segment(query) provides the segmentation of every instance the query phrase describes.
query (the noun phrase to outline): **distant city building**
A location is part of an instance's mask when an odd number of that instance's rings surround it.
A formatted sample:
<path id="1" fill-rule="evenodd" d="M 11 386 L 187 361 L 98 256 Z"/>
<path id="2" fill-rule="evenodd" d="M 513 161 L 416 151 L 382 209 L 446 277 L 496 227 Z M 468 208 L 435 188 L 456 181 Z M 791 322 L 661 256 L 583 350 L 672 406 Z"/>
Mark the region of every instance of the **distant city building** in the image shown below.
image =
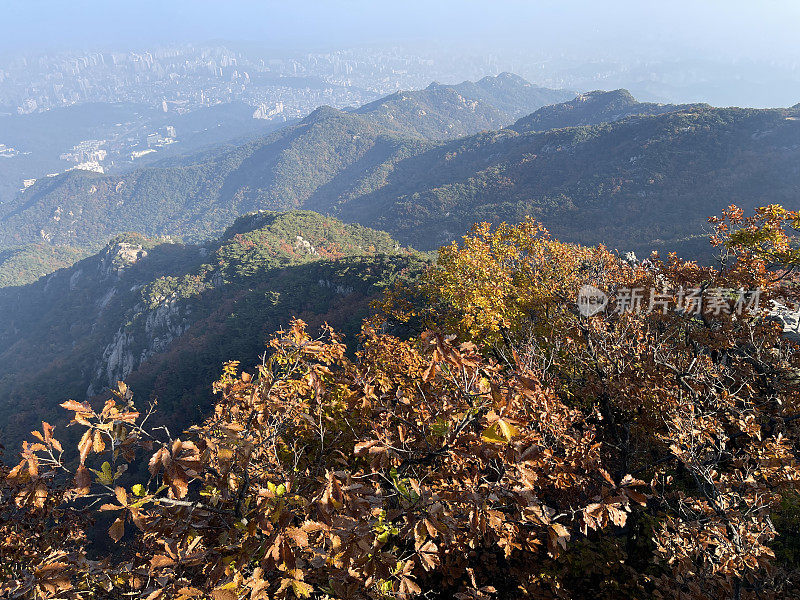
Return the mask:
<path id="1" fill-rule="evenodd" d="M 158 132 L 148 134 L 146 138 L 147 148 L 161 147 L 176 142 L 176 134 L 174 126 L 167 126 Z"/>
<path id="2" fill-rule="evenodd" d="M 188 100 L 174 101 L 162 100 L 162 111 L 166 113 L 172 111 L 173 111 L 180 115 L 188 112 L 191 108 L 190 104 Z"/>
<path id="3" fill-rule="evenodd" d="M 270 105 L 266 103 L 260 104 L 253 114 L 253 118 L 258 119 L 263 119 L 267 120 L 272 119 L 284 113 L 284 104 L 281 100 Z"/>
<path id="4" fill-rule="evenodd" d="M 141 157 L 155 152 L 156 151 L 152 149 L 149 149 L 145 150 L 141 150 L 131 151 L 130 156 L 131 160 L 134 160 Z"/>
<path id="5" fill-rule="evenodd" d="M 88 161 L 79 164 L 67 170 L 67 171 L 80 170 L 96 172 L 101 174 L 105 172 L 104 167 L 97 162 L 93 161 Z"/>
<path id="6" fill-rule="evenodd" d="M 101 147 L 108 142 L 105 140 L 85 140 L 74 146 L 71 150 L 60 155 L 60 159 L 76 163 L 95 162 L 99 163 L 104 161 L 107 156 L 107 151 Z"/>
<path id="7" fill-rule="evenodd" d="M 12 147 L 8 146 L 4 144 L 0 144 L 0 158 L 13 158 L 21 154 L 20 151 Z"/>
<path id="8" fill-rule="evenodd" d="M 30 114 L 36 111 L 38 107 L 38 103 L 34 99 L 28 98 L 16 109 L 19 114 Z"/>

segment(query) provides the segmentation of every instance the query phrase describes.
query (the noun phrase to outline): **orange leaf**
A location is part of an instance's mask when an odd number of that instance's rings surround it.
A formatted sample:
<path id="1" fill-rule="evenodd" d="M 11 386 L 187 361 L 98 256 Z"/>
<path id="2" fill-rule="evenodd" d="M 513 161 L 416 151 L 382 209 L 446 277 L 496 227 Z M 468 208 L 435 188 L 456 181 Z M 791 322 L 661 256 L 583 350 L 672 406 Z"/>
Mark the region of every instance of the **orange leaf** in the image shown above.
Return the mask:
<path id="1" fill-rule="evenodd" d="M 95 453 L 102 453 L 105 449 L 105 443 L 103 439 L 103 436 L 100 430 L 95 430 L 92 444 L 92 448 Z"/>
<path id="2" fill-rule="evenodd" d="M 118 517 L 110 527 L 108 531 L 109 534 L 116 544 L 121 539 L 124 534 L 124 520 Z"/>
<path id="3" fill-rule="evenodd" d="M 75 491 L 80 495 L 85 495 L 90 491 L 91 481 L 91 475 L 88 469 L 84 465 L 80 465 L 76 472 L 74 482 Z"/>
<path id="4" fill-rule="evenodd" d="M 60 404 L 61 407 L 72 411 L 78 412 L 91 413 L 92 411 L 91 407 L 86 403 L 79 403 L 73 400 L 69 400 L 65 402 Z"/>
<path id="5" fill-rule="evenodd" d="M 92 433 L 90 430 L 84 433 L 78 445 L 78 447 L 80 454 L 80 464 L 83 465 L 85 461 L 92 449 L 93 444 Z"/>
<path id="6" fill-rule="evenodd" d="M 127 494 L 124 488 L 117 486 L 115 489 L 115 494 L 117 499 L 122 506 L 127 506 L 128 503 L 127 498 Z"/>
<path id="7" fill-rule="evenodd" d="M 165 555 L 156 555 L 151 558 L 150 562 L 151 572 L 156 569 L 164 567 L 171 566 L 176 564 L 175 560 Z"/>

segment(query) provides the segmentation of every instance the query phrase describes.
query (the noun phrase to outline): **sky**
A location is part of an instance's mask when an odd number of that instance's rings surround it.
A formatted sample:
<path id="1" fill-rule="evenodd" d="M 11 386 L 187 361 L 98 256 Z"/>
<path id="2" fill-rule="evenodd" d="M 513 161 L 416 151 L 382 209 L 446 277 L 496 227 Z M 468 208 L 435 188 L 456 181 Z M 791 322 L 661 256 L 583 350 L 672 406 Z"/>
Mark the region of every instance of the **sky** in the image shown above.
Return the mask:
<path id="1" fill-rule="evenodd" d="M 800 58 L 800 2 L 796 0 L 675 0 L 654 2 L 650 0 L 562 0 L 558 1 L 476 0 L 294 0 L 290 1 L 214 0 L 4 0 L 0 6 L 0 50 L 7 51 L 131 46 L 172 42 L 200 42 L 215 39 L 254 41 L 272 46 L 300 49 L 375 43 L 441 43 L 467 49 L 487 47 L 520 50 L 545 48 L 567 54 L 598 52 L 663 56 L 671 52 L 680 57 L 701 54 L 728 59 L 747 58 Z"/>

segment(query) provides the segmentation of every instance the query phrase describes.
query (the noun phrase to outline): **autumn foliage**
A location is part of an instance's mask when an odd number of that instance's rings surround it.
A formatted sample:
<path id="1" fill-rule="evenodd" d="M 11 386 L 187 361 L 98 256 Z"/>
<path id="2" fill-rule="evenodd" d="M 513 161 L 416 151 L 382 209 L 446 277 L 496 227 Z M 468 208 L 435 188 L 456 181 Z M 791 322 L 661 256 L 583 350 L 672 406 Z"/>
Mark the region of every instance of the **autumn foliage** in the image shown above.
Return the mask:
<path id="1" fill-rule="evenodd" d="M 215 600 L 291 598 L 537 598 L 786 598 L 798 593 L 797 560 L 788 531 L 796 524 L 800 353 L 763 308 L 797 300 L 790 228 L 796 216 L 772 208 L 747 221 L 733 208 L 714 222 L 724 261 L 713 269 L 675 258 L 624 261 L 604 248 L 584 248 L 556 242 L 537 223 L 478 227 L 463 243 L 441 249 L 439 260 L 414 286 L 393 289 L 365 324 L 354 357 L 331 328 L 313 336 L 299 319 L 275 335 L 261 364 L 244 370 L 229 362 L 215 386 L 219 401 L 207 421 L 179 434 L 147 425 L 155 407 L 136 410 L 130 390 L 123 383 L 102 408 L 68 400 L 63 405 L 84 432 L 77 449 L 63 448 L 47 423 L 24 448 L 20 462 L 0 473 L 0 596 L 36 598 L 211 598 Z M 581 285 L 592 285 L 611 296 L 635 287 L 659 295 L 659 310 L 605 310 L 587 318 L 576 309 L 576 294 Z M 114 543 L 112 551 L 98 558 L 83 533 L 101 523 Z M 761 290 L 760 305 L 734 311 L 742 290 Z M 700 290 L 695 312 L 681 309 L 679 300 L 688 288 Z M 412 327 L 422 332 L 409 338 L 391 333 Z"/>

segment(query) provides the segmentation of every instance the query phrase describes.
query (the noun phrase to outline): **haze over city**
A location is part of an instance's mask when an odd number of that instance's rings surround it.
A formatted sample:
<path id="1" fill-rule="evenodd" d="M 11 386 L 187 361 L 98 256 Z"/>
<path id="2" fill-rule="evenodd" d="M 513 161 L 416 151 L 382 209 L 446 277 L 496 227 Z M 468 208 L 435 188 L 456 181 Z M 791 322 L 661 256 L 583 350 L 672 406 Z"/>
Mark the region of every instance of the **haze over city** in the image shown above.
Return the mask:
<path id="1" fill-rule="evenodd" d="M 293 3 L 244 1 L 221 2 L 180 0 L 168 3 L 147 0 L 133 4 L 81 0 L 67 3 L 37 0 L 31 2 L 11 1 L 4 5 L 0 33 L 0 51 L 13 54 L 23 51 L 138 49 L 167 44 L 223 42 L 248 44 L 270 52 L 312 52 L 364 45 L 401 46 L 408 52 L 434 58 L 452 54 L 468 58 L 467 68 L 442 69 L 441 77 L 451 83 L 470 74 L 469 59 L 492 54 L 495 69 L 513 71 L 544 84 L 560 78 L 565 86 L 581 87 L 593 82 L 644 91 L 668 101 L 706 101 L 718 105 L 780 106 L 800 102 L 800 42 L 795 30 L 800 18 L 800 5 L 792 0 L 639 2 L 631 1 L 594 2 L 454 1 L 388 3 L 356 0 L 333 2 L 305 0 Z M 647 80 L 663 83 L 661 87 L 647 86 Z M 565 74 L 565 67 L 579 72 Z"/>

